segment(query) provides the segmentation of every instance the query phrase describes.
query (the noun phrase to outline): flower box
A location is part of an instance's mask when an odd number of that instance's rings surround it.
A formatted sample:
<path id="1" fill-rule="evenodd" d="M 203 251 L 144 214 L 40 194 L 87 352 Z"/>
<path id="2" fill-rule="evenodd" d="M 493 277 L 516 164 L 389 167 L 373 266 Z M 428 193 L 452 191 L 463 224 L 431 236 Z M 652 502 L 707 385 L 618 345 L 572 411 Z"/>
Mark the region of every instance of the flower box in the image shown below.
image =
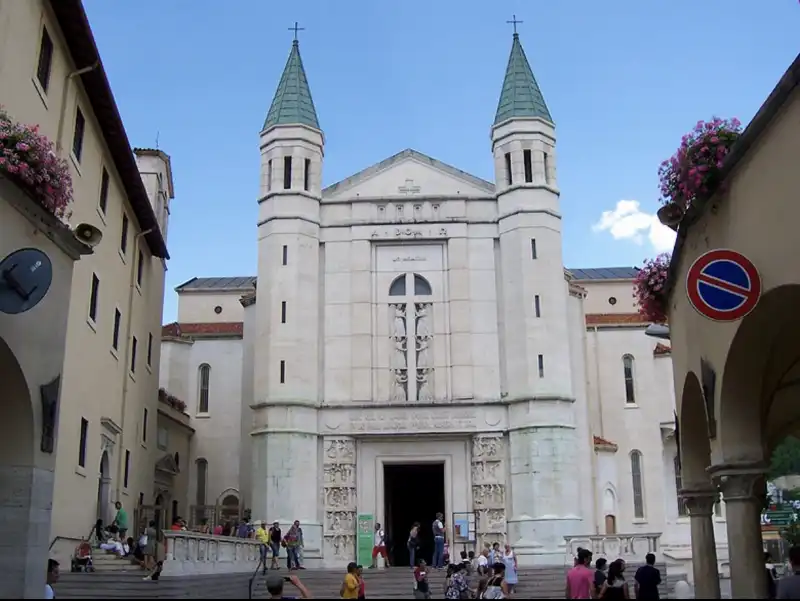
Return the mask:
<path id="1" fill-rule="evenodd" d="M 639 313 L 652 323 L 665 323 L 667 319 L 667 300 L 664 293 L 668 276 L 671 257 L 668 253 L 658 255 L 655 259 L 646 260 L 643 266 L 639 271 L 634 281 L 634 294 L 638 307 Z"/>

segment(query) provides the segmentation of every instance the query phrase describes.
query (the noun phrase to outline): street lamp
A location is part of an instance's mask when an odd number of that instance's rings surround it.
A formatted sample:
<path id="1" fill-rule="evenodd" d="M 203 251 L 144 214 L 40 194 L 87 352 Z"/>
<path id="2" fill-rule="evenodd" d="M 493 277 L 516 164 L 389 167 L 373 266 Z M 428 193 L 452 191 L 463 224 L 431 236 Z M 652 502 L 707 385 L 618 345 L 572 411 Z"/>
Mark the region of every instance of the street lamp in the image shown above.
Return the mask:
<path id="1" fill-rule="evenodd" d="M 651 324 L 645 329 L 645 334 L 652 337 L 660 339 L 669 340 L 670 338 L 670 331 L 669 326 L 662 324 Z"/>

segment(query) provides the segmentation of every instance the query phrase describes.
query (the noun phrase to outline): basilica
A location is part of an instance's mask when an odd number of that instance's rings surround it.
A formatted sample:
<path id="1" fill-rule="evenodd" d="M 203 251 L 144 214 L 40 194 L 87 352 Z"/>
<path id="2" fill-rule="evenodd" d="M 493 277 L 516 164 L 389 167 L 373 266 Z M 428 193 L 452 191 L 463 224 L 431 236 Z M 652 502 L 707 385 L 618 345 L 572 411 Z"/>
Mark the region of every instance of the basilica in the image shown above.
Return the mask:
<path id="1" fill-rule="evenodd" d="M 451 544 L 461 550 L 492 541 L 510 542 L 521 565 L 563 565 L 581 544 L 617 556 L 641 556 L 655 550 L 673 571 L 690 570 L 689 519 L 680 499 L 670 347 L 646 336 L 631 295 L 636 268 L 570 269 L 564 267 L 555 124 L 516 33 L 513 37 L 487 153 L 495 165 L 493 182 L 481 179 L 409 148 L 323 189 L 324 126 L 318 119 L 297 41 L 293 45 L 260 135 L 261 169 L 258 220 L 258 271 L 255 276 L 194 278 L 178 287 L 178 321 L 164 327 L 161 358 L 161 387 L 186 400 L 194 428 L 187 504 L 235 503 L 258 520 L 302 523 L 305 535 L 304 558 L 308 566 L 340 566 L 358 557 L 363 535 L 380 522 L 388 532 L 392 561 L 406 562 L 405 540 L 413 522 L 422 522 L 423 542 L 436 513 L 443 512 Z M 724 511 L 717 507 L 721 561 L 726 557 Z"/>

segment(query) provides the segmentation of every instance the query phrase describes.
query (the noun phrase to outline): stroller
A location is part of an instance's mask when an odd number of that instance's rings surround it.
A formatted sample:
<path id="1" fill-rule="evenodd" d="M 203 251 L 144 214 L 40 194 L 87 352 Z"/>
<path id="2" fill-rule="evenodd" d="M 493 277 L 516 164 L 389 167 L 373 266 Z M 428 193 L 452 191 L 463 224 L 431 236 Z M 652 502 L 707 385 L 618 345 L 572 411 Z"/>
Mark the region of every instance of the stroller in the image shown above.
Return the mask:
<path id="1" fill-rule="evenodd" d="M 77 545 L 71 561 L 71 572 L 94 572 L 92 557 L 92 549 L 90 544 L 84 539 Z"/>

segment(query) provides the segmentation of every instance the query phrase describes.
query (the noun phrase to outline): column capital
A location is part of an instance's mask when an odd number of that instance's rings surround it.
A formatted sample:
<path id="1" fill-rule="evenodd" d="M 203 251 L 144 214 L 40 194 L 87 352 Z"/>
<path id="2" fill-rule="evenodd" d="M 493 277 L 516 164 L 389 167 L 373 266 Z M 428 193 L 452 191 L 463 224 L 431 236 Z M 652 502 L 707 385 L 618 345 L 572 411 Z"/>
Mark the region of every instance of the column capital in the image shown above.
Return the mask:
<path id="1" fill-rule="evenodd" d="M 713 465 L 707 469 L 712 479 L 721 489 L 725 501 L 745 500 L 756 499 L 763 496 L 763 492 L 768 466 L 762 462 L 752 462 L 748 463 L 734 463 Z"/>
<path id="2" fill-rule="evenodd" d="M 714 507 L 718 497 L 718 493 L 714 490 L 709 488 L 701 489 L 681 489 L 678 494 L 684 501 L 690 517 L 709 517 L 713 515 Z"/>

